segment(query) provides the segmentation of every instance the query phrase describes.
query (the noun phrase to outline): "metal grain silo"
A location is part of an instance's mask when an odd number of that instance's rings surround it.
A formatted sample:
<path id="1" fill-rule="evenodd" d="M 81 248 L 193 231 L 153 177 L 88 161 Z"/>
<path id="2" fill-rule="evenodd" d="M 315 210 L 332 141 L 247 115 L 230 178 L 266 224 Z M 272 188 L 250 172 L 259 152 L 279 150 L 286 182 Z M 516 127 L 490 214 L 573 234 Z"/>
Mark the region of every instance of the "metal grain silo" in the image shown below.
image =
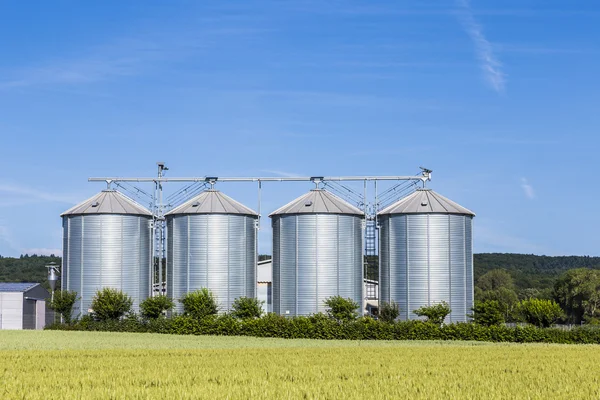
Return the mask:
<path id="1" fill-rule="evenodd" d="M 228 311 L 236 297 L 256 297 L 256 273 L 257 251 L 256 243 L 257 213 L 220 192 L 212 189 L 204 192 L 172 210 L 165 215 L 167 224 L 167 296 L 175 301 L 177 311 L 182 312 L 182 306 L 178 300 L 187 293 L 203 288 L 208 288 L 216 296 L 222 311 Z"/>
<path id="2" fill-rule="evenodd" d="M 400 306 L 400 318 L 404 320 L 419 318 L 412 312 L 423 306 L 427 306 L 444 301 L 448 303 L 452 311 L 446 322 L 466 322 L 473 306 L 473 274 L 472 221 L 474 213 L 429 189 L 420 189 L 379 212 L 380 234 L 380 301 L 386 302 L 395 301 Z"/>
<path id="3" fill-rule="evenodd" d="M 105 190 L 62 214 L 63 222 L 63 244 L 62 289 L 77 292 L 79 297 L 72 312 L 74 316 L 87 314 L 96 291 L 107 287 L 123 291 L 132 298 L 134 311 L 138 312 L 140 303 L 150 295 L 151 259 L 152 239 L 151 230 L 152 214 L 145 208 L 119 192 L 112 190 Z"/>
<path id="4" fill-rule="evenodd" d="M 362 245 L 364 212 L 324 190 L 315 189 L 282 207 L 271 214 L 273 231 L 273 310 L 276 314 L 291 316 L 306 315 L 327 311 L 324 302 L 329 297 L 338 295 L 347 298 L 351 298 L 362 306 L 363 280 L 363 256 Z"/>

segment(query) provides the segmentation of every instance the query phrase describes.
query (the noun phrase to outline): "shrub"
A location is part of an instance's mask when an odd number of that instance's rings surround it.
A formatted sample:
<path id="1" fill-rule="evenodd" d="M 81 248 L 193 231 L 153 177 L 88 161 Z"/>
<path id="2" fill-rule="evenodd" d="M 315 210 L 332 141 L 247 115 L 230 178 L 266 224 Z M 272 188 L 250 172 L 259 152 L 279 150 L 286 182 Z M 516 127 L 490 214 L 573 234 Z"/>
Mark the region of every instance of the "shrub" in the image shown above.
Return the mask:
<path id="1" fill-rule="evenodd" d="M 173 300 L 163 295 L 159 295 L 154 297 L 150 297 L 145 300 L 140 304 L 140 308 L 142 317 L 149 319 L 154 319 L 158 318 L 162 315 L 167 311 L 171 310 L 174 306 Z"/>
<path id="2" fill-rule="evenodd" d="M 517 313 L 522 319 L 522 320 L 538 327 L 546 328 L 549 327 L 559 319 L 564 314 L 561 308 L 557 303 L 552 300 L 534 299 L 521 301 L 517 306 Z"/>
<path id="3" fill-rule="evenodd" d="M 428 319 L 426 321 L 436 325 L 441 326 L 443 323 L 446 317 L 450 314 L 451 310 L 448 304 L 444 301 L 439 303 L 432 306 L 425 306 L 413 311 L 416 315 L 425 317 Z"/>
<path id="4" fill-rule="evenodd" d="M 59 290 L 54 293 L 54 297 L 49 304 L 48 307 L 53 310 L 59 313 L 63 317 L 65 324 L 70 324 L 72 320 L 72 311 L 74 304 L 78 298 L 77 296 L 77 292 L 71 291 L 65 291 Z"/>
<path id="5" fill-rule="evenodd" d="M 203 289 L 188 293 L 181 298 L 180 301 L 183 305 L 184 311 L 184 315 L 190 316 L 197 319 L 201 319 L 211 315 L 215 315 L 219 312 L 217 302 L 212 292 L 206 288 L 201 288 Z"/>
<path id="6" fill-rule="evenodd" d="M 327 313 L 329 317 L 335 320 L 339 323 L 346 322 L 354 320 L 359 316 L 357 311 L 359 307 L 358 303 L 349 298 L 344 298 L 340 296 L 334 296 L 325 300 L 324 303 L 328 308 Z"/>
<path id="7" fill-rule="evenodd" d="M 257 298 L 241 297 L 236 299 L 235 299 L 232 305 L 232 309 L 231 314 L 234 318 L 245 319 L 260 318 L 263 313 L 262 306 L 265 301 L 259 301 Z"/>
<path id="8" fill-rule="evenodd" d="M 382 302 L 382 303 L 379 309 L 379 319 L 385 322 L 392 323 L 398 318 L 400 311 L 399 306 L 396 302 L 392 301 L 390 303 L 386 302 Z"/>
<path id="9" fill-rule="evenodd" d="M 92 308 L 94 317 L 102 321 L 109 320 L 117 320 L 131 312 L 131 308 L 133 303 L 131 297 L 130 297 L 121 291 L 110 288 L 105 288 L 100 291 L 97 291 L 92 301 L 91 308 Z"/>
<path id="10" fill-rule="evenodd" d="M 498 301 L 492 300 L 485 301 L 475 301 L 474 307 L 472 309 L 473 313 L 471 316 L 475 323 L 486 326 L 502 325 L 505 321 L 504 314 L 503 314 L 501 306 Z"/>

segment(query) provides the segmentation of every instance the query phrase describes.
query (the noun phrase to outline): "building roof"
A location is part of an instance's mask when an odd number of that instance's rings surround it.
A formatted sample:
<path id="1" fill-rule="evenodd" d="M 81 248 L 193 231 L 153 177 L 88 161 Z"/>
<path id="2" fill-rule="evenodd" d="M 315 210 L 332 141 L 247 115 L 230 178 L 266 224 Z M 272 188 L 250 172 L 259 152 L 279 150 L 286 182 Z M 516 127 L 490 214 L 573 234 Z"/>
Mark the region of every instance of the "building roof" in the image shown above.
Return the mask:
<path id="1" fill-rule="evenodd" d="M 323 189 L 314 189 L 309 192 L 301 196 L 273 212 L 268 216 L 272 217 L 276 215 L 295 214 L 344 214 L 364 216 L 364 212 L 342 199 Z"/>
<path id="2" fill-rule="evenodd" d="M 40 284 L 38 283 L 22 283 L 4 282 L 0 282 L 0 292 L 26 292 L 31 289 Z"/>
<path id="3" fill-rule="evenodd" d="M 166 214 L 164 216 L 183 214 L 238 214 L 243 215 L 258 216 L 258 214 L 253 210 L 234 200 L 230 197 L 217 190 L 210 189 L 204 191 L 198 195 L 175 208 Z"/>
<path id="4" fill-rule="evenodd" d="M 430 213 L 443 214 L 450 214 L 467 215 L 476 216 L 473 212 L 429 189 L 417 189 L 415 192 L 403 198 L 379 212 L 378 215 L 395 214 L 426 214 Z"/>
<path id="5" fill-rule="evenodd" d="M 64 212 L 61 216 L 96 214 L 123 214 L 136 215 L 153 216 L 149 210 L 123 194 L 114 190 L 104 190 L 87 200 L 79 204 Z"/>

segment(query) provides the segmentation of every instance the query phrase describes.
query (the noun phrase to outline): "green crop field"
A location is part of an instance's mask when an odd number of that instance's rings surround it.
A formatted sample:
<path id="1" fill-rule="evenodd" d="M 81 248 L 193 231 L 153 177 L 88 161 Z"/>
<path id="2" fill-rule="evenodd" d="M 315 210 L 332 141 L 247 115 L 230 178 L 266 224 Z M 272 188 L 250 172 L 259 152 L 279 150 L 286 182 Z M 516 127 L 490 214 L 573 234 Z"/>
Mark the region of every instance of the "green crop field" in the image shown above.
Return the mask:
<path id="1" fill-rule="evenodd" d="M 462 342 L 371 342 L 264 339 L 241 337 L 200 337 L 142 334 L 41 331 L 0 331 L 0 399 L 126 399 L 198 399 L 296 398 L 351 399 L 409 398 L 445 399 L 520 398 L 536 399 L 559 398 L 600 398 L 600 346 L 583 345 L 497 344 Z"/>

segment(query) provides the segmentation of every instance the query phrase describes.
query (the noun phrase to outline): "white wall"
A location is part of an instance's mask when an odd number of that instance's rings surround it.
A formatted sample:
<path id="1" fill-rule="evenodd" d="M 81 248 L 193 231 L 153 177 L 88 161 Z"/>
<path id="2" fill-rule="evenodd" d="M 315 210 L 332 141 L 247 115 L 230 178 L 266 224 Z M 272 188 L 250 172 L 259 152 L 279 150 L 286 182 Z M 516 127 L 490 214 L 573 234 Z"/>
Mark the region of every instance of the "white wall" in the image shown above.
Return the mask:
<path id="1" fill-rule="evenodd" d="M 23 292 L 18 292 L 14 293 L 8 292 L 0 292 L 0 329 L 6 330 L 9 329 L 15 329 L 19 330 L 23 328 Z"/>

